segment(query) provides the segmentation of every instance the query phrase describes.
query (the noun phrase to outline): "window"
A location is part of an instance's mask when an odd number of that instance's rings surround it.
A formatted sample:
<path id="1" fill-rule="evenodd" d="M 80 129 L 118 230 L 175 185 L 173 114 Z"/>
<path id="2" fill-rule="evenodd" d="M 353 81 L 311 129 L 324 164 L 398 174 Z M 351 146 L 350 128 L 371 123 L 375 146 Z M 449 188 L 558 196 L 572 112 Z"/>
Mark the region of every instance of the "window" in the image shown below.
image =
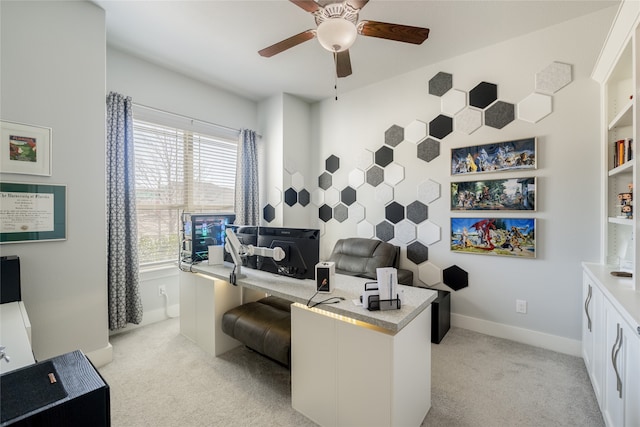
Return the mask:
<path id="1" fill-rule="evenodd" d="M 180 216 L 182 212 L 198 213 L 233 212 L 237 148 L 237 138 L 229 131 L 226 135 L 214 126 L 175 116 L 156 112 L 152 114 L 145 108 L 134 107 L 134 122 L 133 126 L 135 158 L 136 194 L 137 199 L 139 262 L 141 266 L 177 261 L 180 246 L 179 229 Z"/>

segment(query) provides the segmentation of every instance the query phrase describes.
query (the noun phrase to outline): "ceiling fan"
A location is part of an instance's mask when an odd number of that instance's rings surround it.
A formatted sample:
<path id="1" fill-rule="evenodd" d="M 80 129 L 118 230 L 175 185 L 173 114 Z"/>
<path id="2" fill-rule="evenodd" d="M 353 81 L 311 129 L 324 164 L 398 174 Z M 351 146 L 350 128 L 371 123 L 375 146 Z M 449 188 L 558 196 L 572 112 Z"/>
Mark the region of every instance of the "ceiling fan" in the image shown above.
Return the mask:
<path id="1" fill-rule="evenodd" d="M 264 57 L 270 57 L 311 39 L 317 37 L 321 45 L 327 50 L 333 53 L 336 66 L 337 77 L 346 77 L 352 74 L 349 50 L 358 35 L 374 37 L 415 44 L 421 44 L 427 39 L 430 29 L 418 27 L 366 20 L 358 21 L 358 16 L 361 9 L 367 4 L 369 0 L 346 0 L 342 1 L 330 0 L 288 0 L 314 16 L 317 29 L 310 29 L 267 47 L 257 52 Z"/>

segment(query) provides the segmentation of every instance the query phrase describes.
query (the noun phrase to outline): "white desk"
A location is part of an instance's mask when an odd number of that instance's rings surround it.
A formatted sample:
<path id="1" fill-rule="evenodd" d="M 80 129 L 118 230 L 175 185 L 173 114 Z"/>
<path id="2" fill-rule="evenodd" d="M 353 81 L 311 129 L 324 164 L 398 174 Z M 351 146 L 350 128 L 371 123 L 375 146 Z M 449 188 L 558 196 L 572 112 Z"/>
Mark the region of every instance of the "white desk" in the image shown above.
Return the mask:
<path id="1" fill-rule="evenodd" d="M 231 266 L 211 266 L 200 264 L 191 267 L 192 271 L 201 274 L 181 273 L 181 332 L 212 354 L 219 355 L 240 344 L 223 333 L 220 326 L 222 315 L 229 309 L 265 294 L 275 295 L 293 301 L 291 322 L 292 334 L 292 407 L 321 425 L 419 426 L 430 408 L 431 394 L 431 302 L 438 296 L 434 290 L 402 286 L 404 301 L 401 310 L 369 311 L 351 302 L 359 298 L 367 279 L 336 275 L 336 288 L 332 294 L 318 294 L 314 301 L 333 296 L 345 297 L 341 303 L 308 308 L 305 304 L 315 291 L 315 281 L 292 279 L 252 269 L 242 269 L 246 277 L 237 280 L 238 286 L 234 287 L 228 283 Z M 246 290 L 255 292 L 247 298 Z M 242 288 L 246 295 L 242 299 Z"/>
<path id="2" fill-rule="evenodd" d="M 17 301 L 9 303 L 0 304 L 0 345 L 7 347 L 5 353 L 11 359 L 8 363 L 4 360 L 0 360 L 0 373 L 5 373 L 35 363 L 32 351 L 31 342 L 31 326 L 23 301 Z"/>

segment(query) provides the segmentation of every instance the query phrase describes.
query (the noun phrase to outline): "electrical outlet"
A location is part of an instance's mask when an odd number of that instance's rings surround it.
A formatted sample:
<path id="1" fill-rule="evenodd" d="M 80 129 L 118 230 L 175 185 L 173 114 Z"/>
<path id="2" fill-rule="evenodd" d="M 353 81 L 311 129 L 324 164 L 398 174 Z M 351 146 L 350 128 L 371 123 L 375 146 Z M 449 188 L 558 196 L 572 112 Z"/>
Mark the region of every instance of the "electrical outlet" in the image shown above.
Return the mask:
<path id="1" fill-rule="evenodd" d="M 158 295 L 161 296 L 165 295 L 166 293 L 166 289 L 165 285 L 160 285 L 158 288 Z"/>
<path id="2" fill-rule="evenodd" d="M 519 313 L 526 314 L 527 312 L 527 301 L 525 300 L 516 300 L 516 312 Z"/>

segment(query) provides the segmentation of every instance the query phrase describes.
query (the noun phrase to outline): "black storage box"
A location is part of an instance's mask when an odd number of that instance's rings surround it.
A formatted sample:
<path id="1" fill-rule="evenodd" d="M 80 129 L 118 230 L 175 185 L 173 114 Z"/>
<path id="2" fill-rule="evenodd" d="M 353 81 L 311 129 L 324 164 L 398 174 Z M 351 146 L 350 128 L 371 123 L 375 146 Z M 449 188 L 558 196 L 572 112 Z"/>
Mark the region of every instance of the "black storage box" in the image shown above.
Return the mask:
<path id="1" fill-rule="evenodd" d="M 433 343 L 439 344 L 450 328 L 450 292 L 448 291 L 438 290 L 438 296 L 432 303 L 432 318 L 431 341 Z"/>

